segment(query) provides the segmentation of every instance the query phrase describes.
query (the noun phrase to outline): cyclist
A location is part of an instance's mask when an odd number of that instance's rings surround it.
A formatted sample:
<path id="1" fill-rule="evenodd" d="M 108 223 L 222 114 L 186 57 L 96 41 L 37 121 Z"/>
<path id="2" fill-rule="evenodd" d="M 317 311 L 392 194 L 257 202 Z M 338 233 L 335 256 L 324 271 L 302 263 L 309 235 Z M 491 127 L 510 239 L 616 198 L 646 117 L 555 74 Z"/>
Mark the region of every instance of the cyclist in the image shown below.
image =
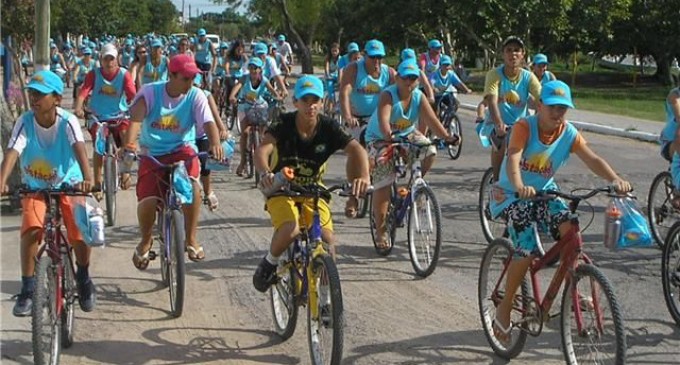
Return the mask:
<path id="1" fill-rule="evenodd" d="M 275 60 L 271 57 L 267 56 L 268 46 L 264 43 L 258 43 L 255 47 L 254 53 L 255 57 L 260 58 L 263 62 L 262 71 L 264 76 L 268 79 L 270 83 L 279 85 L 278 86 L 281 94 L 284 99 L 288 96 L 288 92 L 279 68 L 277 66 Z"/>
<path id="2" fill-rule="evenodd" d="M 296 83 L 294 90 L 294 103 L 296 111 L 282 114 L 268 129 L 260 146 L 255 152 L 255 163 L 257 171 L 261 173 L 261 185 L 266 188 L 271 187 L 275 173 L 287 166 L 292 167 L 295 173 L 295 183 L 302 185 L 321 182 L 325 162 L 336 150 L 343 149 L 347 154 L 347 179 L 351 181 L 354 195 L 364 194 L 369 182 L 367 157 L 364 149 L 332 119 L 322 114 L 323 82 L 317 77 L 305 74 Z M 253 277 L 254 288 L 264 293 L 276 279 L 276 269 L 279 257 L 294 240 L 299 233 L 299 213 L 294 203 L 302 201 L 304 209 L 303 216 L 306 221 L 310 221 L 313 207 L 311 199 L 303 199 L 278 196 L 267 199 L 266 206 L 275 230 L 271 242 L 270 250 L 260 262 Z M 335 257 L 335 242 L 328 200 L 319 199 L 319 207 L 323 241 L 330 245 L 329 252 Z M 269 159 L 273 158 L 270 166 Z"/>
<path id="3" fill-rule="evenodd" d="M 433 86 L 435 90 L 435 105 L 438 105 L 443 95 L 450 87 L 454 87 L 466 94 L 472 92 L 465 83 L 463 83 L 452 69 L 452 59 L 447 55 L 442 55 L 440 59 L 440 66 L 439 71 L 434 74 L 432 78 Z M 453 94 L 448 94 L 451 98 L 444 99 L 443 103 L 447 105 L 453 104 L 457 106 L 458 102 Z"/>
<path id="4" fill-rule="evenodd" d="M 677 87 L 670 90 L 665 102 L 666 124 L 660 135 L 661 149 L 661 156 L 671 164 L 671 172 L 674 188 L 674 197 L 672 203 L 675 207 L 680 207 L 680 198 L 678 192 L 680 189 L 680 135 L 678 127 L 678 121 L 680 121 L 680 88 Z"/>
<path id="5" fill-rule="evenodd" d="M 182 38 L 181 38 L 178 44 L 178 49 L 177 54 L 188 54 L 192 56 L 193 56 L 193 53 L 190 48 L 190 42 L 188 38 L 184 37 Z"/>
<path id="6" fill-rule="evenodd" d="M 294 63 L 293 60 L 293 54 L 292 49 L 290 43 L 286 41 L 286 37 L 284 34 L 280 34 L 277 39 L 279 53 L 282 55 L 287 65 L 291 65 Z"/>
<path id="7" fill-rule="evenodd" d="M 227 42 L 221 42 L 219 49 L 219 53 L 217 57 L 216 65 L 212 85 L 212 95 L 217 101 L 218 93 L 221 88 L 221 83 L 224 78 L 226 73 L 226 69 L 225 64 L 227 61 L 226 55 L 228 48 Z"/>
<path id="8" fill-rule="evenodd" d="M 8 193 L 7 181 L 18 159 L 23 182 L 31 189 L 58 187 L 63 183 L 78 185 L 83 192 L 91 191 L 92 178 L 83 137 L 78 119 L 59 106 L 62 100 L 64 85 L 60 77 L 51 71 L 43 70 L 35 73 L 27 86 L 29 94 L 31 109 L 21 115 L 14 126 L 11 138 L 0 169 L 0 192 Z M 22 200 L 23 214 L 21 232 L 21 254 L 22 288 L 13 309 L 14 316 L 30 316 L 32 305 L 32 296 L 35 286 L 35 258 L 37 254 L 46 211 L 46 204 L 42 196 L 26 196 Z M 82 310 L 88 313 L 94 309 L 96 298 L 96 289 L 89 275 L 90 247 L 85 244 L 75 222 L 72 210 L 72 202 L 67 196 L 61 199 L 61 209 L 69 243 L 73 246 L 76 258 L 77 270 L 76 274 L 79 303 Z"/>
<path id="9" fill-rule="evenodd" d="M 74 80 L 73 97 L 76 101 L 80 86 L 82 85 L 86 76 L 90 71 L 94 69 L 96 62 L 91 56 L 93 51 L 89 48 L 85 48 L 82 53 L 82 58 L 77 61 L 74 72 Z"/>
<path id="10" fill-rule="evenodd" d="M 63 56 L 60 54 L 56 44 L 51 42 L 50 49 L 50 70 L 59 76 L 63 80 L 67 73 L 68 68 L 65 61 Z"/>
<path id="11" fill-rule="evenodd" d="M 212 85 L 212 74 L 216 68 L 217 58 L 217 53 L 213 44 L 206 36 L 206 30 L 202 28 L 197 31 L 198 38 L 195 44 L 195 52 L 194 56 L 197 66 L 202 72 L 207 73 L 207 85 Z"/>
<path id="12" fill-rule="evenodd" d="M 325 59 L 324 71 L 325 79 L 325 89 L 327 94 L 335 93 L 336 87 L 338 80 L 339 71 L 338 64 L 340 57 L 340 51 L 338 43 L 332 43 L 328 52 Z"/>
<path id="13" fill-rule="evenodd" d="M 141 89 L 142 85 L 158 81 L 166 81 L 168 78 L 168 64 L 169 62 L 167 58 L 163 53 L 162 42 L 156 39 L 151 42 L 151 54 L 146 56 L 141 62 L 137 71 L 142 74 L 136 78 L 138 83 L 137 88 Z"/>
<path id="14" fill-rule="evenodd" d="M 514 296 L 532 260 L 530 256 L 538 254 L 538 243 L 536 239 L 535 227 L 539 227 L 542 231 L 563 235 L 568 233 L 571 225 L 569 221 L 570 210 L 564 200 L 558 198 L 536 201 L 529 200 L 539 191 L 559 189 L 554 181 L 554 175 L 559 168 L 565 165 L 571 153 L 576 154 L 592 172 L 611 183 L 617 191 L 623 193 L 631 190 L 631 184 L 619 177 L 606 161 L 592 151 L 586 143 L 584 138 L 566 118 L 567 110 L 573 108 L 570 88 L 563 81 L 552 81 L 544 84 L 538 103 L 537 114 L 521 119 L 516 123 L 510 138 L 507 155 L 503 159 L 500 177 L 498 183 L 494 185 L 491 206 L 492 215 L 496 217 L 500 216 L 507 220 L 509 236 L 515 247 L 514 259 L 509 266 L 504 298 L 497 308 L 494 331 L 498 339 L 508 343 L 510 328 L 510 314 Z"/>
<path id="15" fill-rule="evenodd" d="M 133 39 L 126 39 L 124 47 L 121 52 L 119 56 L 119 62 L 120 66 L 129 70 L 135 57 L 135 49 L 131 46 L 133 46 Z"/>
<path id="16" fill-rule="evenodd" d="M 350 64 L 344 68 L 340 85 L 340 103 L 343 119 L 349 127 L 354 138 L 363 143 L 361 134 L 362 128 L 359 124 L 359 118 L 366 120 L 372 115 L 377 108 L 380 93 L 390 85 L 394 83 L 395 75 L 395 70 L 382 63 L 385 56 L 385 49 L 382 42 L 374 39 L 367 42 L 365 46 L 366 57 Z M 357 213 L 358 200 L 354 197 L 349 197 L 345 209 L 345 215 L 350 218 L 356 217 Z"/>
<path id="17" fill-rule="evenodd" d="M 67 70 L 66 77 L 66 87 L 70 87 L 70 84 L 74 77 L 72 73 L 75 67 L 76 60 L 76 56 L 72 49 L 71 45 L 67 42 L 64 46 L 63 55 Z"/>
<path id="18" fill-rule="evenodd" d="M 442 45 L 440 41 L 436 39 L 431 39 L 428 43 L 428 52 L 425 52 L 420 55 L 419 62 L 420 69 L 423 70 L 430 80 L 432 81 L 436 73 L 440 68 L 440 59 L 442 55 Z"/>
<path id="19" fill-rule="evenodd" d="M 140 73 L 139 71 L 145 61 L 146 63 L 147 53 L 147 48 L 143 45 L 139 45 L 135 50 L 135 56 L 129 69 L 129 73 L 132 75 L 134 83 L 136 89 L 138 89 L 138 85 L 141 85 Z"/>
<path id="20" fill-rule="evenodd" d="M 374 187 L 373 198 L 373 212 L 375 219 L 377 238 L 376 243 L 377 247 L 382 248 L 386 247 L 387 241 L 385 222 L 390 194 L 390 187 L 396 177 L 391 158 L 386 155 L 389 150 L 387 141 L 394 135 L 408 139 L 412 142 L 426 144 L 430 143 L 429 139 L 423 135 L 423 131 L 428 128 L 448 142 L 455 143 L 460 137 L 449 135 L 437 118 L 429 102 L 424 98 L 424 94 L 418 89 L 418 80 L 420 76 L 420 70 L 415 60 L 409 59 L 399 65 L 395 84 L 388 87 L 380 93 L 379 105 L 370 117 L 365 137 L 368 149 Z M 436 156 L 436 146 L 431 145 L 422 148 L 420 155 L 423 160 L 422 168 L 423 176 L 430 169 Z"/>
<path id="21" fill-rule="evenodd" d="M 277 66 L 281 71 L 284 79 L 284 83 L 288 86 L 286 79 L 290 73 L 290 68 L 284 57 L 277 51 L 277 47 L 276 43 L 270 44 L 269 55 L 274 60 Z"/>
<path id="22" fill-rule="evenodd" d="M 353 62 L 359 61 L 362 57 L 358 44 L 354 42 L 350 42 L 347 47 L 347 53 L 339 58 L 338 63 L 338 80 L 342 80 L 342 76 L 343 70 L 346 66 Z"/>
<path id="23" fill-rule="evenodd" d="M 102 123 L 114 119 L 127 110 L 127 102 L 132 100 L 136 92 L 131 75 L 117 64 L 117 48 L 112 44 L 107 44 L 102 48 L 101 57 L 101 67 L 94 69 L 87 74 L 75 103 L 74 112 L 79 117 L 84 117 L 83 105 L 86 99 L 90 98 L 89 106 Z M 95 187 L 101 190 L 102 176 L 102 156 L 94 152 L 93 160 Z M 117 146 L 121 146 L 122 137 L 129 125 L 128 121 L 123 120 L 112 130 Z M 125 190 L 130 186 L 130 175 L 126 173 L 121 175 L 120 187 Z M 95 141 L 98 128 L 98 123 L 88 126 L 93 144 Z M 97 192 L 95 196 L 100 200 L 103 193 Z"/>
<path id="24" fill-rule="evenodd" d="M 434 105 L 435 101 L 435 92 L 433 87 L 430 81 L 424 71 L 420 70 L 419 82 L 419 86 L 420 90 L 424 93 L 430 103 Z M 400 63 L 410 59 L 414 60 L 416 59 L 416 55 L 414 50 L 410 48 L 406 48 L 402 50 L 400 57 Z"/>
<path id="25" fill-rule="evenodd" d="M 544 54 L 539 53 L 534 56 L 532 60 L 532 71 L 542 84 L 551 81 L 556 80 L 555 75 L 551 72 L 547 70 L 549 62 L 548 61 L 548 57 Z"/>
<path id="26" fill-rule="evenodd" d="M 230 47 L 227 53 L 226 60 L 224 64 L 227 77 L 225 79 L 227 83 L 227 95 L 231 95 L 231 91 L 236 83 L 243 75 L 243 69 L 248 63 L 248 59 L 245 53 L 245 49 L 243 41 L 238 39 L 231 42 Z M 229 97 L 228 99 L 228 103 L 230 103 Z"/>
<path id="27" fill-rule="evenodd" d="M 505 151 L 505 143 L 504 139 L 510 127 L 519 119 L 528 115 L 528 105 L 530 95 L 536 100 L 540 97 L 541 84 L 533 73 L 522 68 L 525 52 L 524 42 L 517 36 L 510 36 L 504 40 L 502 48 L 504 64 L 487 72 L 485 80 L 484 98 L 488 109 L 486 117 L 486 123 L 493 123 L 495 127 L 491 134 L 490 139 L 494 145 L 491 152 L 491 163 L 494 178 L 496 181 Z"/>
<path id="28" fill-rule="evenodd" d="M 154 82 L 143 87 L 135 98 L 130 109 L 131 121 L 129 130 L 125 138 L 125 149 L 118 150 L 122 156 L 126 150 L 136 151 L 137 137 L 140 133 L 139 144 L 143 153 L 154 157 L 164 164 L 185 161 L 186 170 L 193 181 L 193 202 L 183 206 L 185 221 L 185 241 L 189 260 L 200 261 L 206 257 L 203 248 L 198 242 L 196 234 L 201 203 L 200 196 L 200 187 L 196 181 L 200 168 L 195 146 L 197 124 L 202 124 L 209 141 L 209 150 L 215 160 L 222 160 L 223 154 L 218 131 L 204 93 L 192 85 L 196 75 L 200 72 L 192 56 L 186 55 L 176 55 L 169 62 L 169 81 Z M 166 187 L 163 174 L 151 160 L 142 159 L 139 164 L 136 191 L 138 203 L 137 211 L 141 240 L 135 249 L 132 260 L 137 269 L 145 270 L 149 263 L 149 254 L 152 244 L 152 233 L 158 202 L 163 200 Z"/>
<path id="29" fill-rule="evenodd" d="M 264 65 L 261 59 L 257 57 L 252 57 L 248 63 L 248 75 L 242 76 L 241 81 L 232 88 L 229 98 L 231 103 L 237 103 L 237 93 L 245 102 L 239 104 L 239 111 L 244 114 L 244 118 L 240 121 L 242 134 L 241 132 L 239 143 L 241 158 L 236 171 L 237 176 L 243 176 L 245 167 L 247 144 L 250 129 L 249 125 L 248 112 L 255 104 L 267 104 L 263 97 L 268 90 L 271 95 L 278 95 L 264 74 L 262 69 Z"/>

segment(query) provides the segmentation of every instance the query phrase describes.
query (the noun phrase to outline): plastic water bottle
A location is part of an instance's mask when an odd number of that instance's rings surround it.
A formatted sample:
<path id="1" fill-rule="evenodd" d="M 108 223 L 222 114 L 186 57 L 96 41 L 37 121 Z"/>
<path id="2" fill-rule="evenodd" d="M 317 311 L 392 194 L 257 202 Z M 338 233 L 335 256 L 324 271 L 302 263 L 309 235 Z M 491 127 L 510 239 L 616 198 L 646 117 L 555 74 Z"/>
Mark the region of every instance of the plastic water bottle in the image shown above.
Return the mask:
<path id="1" fill-rule="evenodd" d="M 266 190 L 261 184 L 260 189 L 262 193 L 266 198 L 270 196 L 282 188 L 287 182 L 291 181 L 294 177 L 294 172 L 292 168 L 288 167 L 284 167 L 274 175 L 274 180 L 272 186 Z"/>
<path id="2" fill-rule="evenodd" d="M 97 246 L 101 246 L 105 244 L 105 237 L 104 232 L 105 226 L 102 208 L 96 207 L 91 210 L 89 217 L 90 229 L 90 234 L 92 238 L 92 245 Z"/>
<path id="3" fill-rule="evenodd" d="M 621 233 L 621 220 L 620 220 L 622 213 L 618 208 L 612 200 L 605 212 L 605 222 L 604 243 L 606 248 L 612 249 L 616 249 Z"/>

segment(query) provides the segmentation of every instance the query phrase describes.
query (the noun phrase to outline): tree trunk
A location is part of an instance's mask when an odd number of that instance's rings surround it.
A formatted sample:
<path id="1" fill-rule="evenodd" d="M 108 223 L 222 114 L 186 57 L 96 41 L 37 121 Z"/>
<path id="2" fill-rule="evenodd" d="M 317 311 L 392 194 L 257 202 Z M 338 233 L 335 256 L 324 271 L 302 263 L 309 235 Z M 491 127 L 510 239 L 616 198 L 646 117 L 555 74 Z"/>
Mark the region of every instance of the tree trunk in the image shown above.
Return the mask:
<path id="1" fill-rule="evenodd" d="M 302 73 L 309 74 L 313 74 L 313 68 L 312 57 L 310 49 L 295 28 L 292 22 L 287 6 L 287 0 L 278 0 L 279 7 L 284 17 L 284 25 L 287 31 L 290 35 L 294 43 L 297 47 L 297 54 L 299 58 L 302 69 Z"/>
<path id="2" fill-rule="evenodd" d="M 671 72 L 671 57 L 669 53 L 660 53 L 653 56 L 656 64 L 656 72 L 655 76 L 663 85 L 670 86 L 674 85 L 674 81 Z"/>
<path id="3" fill-rule="evenodd" d="M 50 0 L 36 0 L 35 9 L 36 26 L 35 31 L 35 42 L 34 46 L 35 48 L 34 67 L 35 71 L 45 69 L 49 69 L 50 58 L 49 51 L 50 27 Z"/>

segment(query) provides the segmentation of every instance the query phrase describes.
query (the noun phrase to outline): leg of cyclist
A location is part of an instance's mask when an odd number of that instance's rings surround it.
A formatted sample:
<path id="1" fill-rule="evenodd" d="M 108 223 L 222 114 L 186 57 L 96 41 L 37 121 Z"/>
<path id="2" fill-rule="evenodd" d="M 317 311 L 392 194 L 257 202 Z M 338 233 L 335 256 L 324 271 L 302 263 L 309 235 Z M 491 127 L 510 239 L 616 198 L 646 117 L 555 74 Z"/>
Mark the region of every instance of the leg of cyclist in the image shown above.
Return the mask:
<path id="1" fill-rule="evenodd" d="M 239 176 L 243 176 L 245 172 L 246 153 L 248 148 L 247 143 L 249 135 L 250 129 L 248 122 L 247 116 L 243 116 L 245 117 L 239 121 L 241 129 L 241 133 L 239 141 L 239 145 L 240 153 L 241 157 L 240 162 L 235 173 Z"/>
<path id="2" fill-rule="evenodd" d="M 103 196 L 102 190 L 103 170 L 103 160 L 102 155 L 98 154 L 93 148 L 93 155 L 92 159 L 93 163 L 93 170 L 94 184 L 95 188 L 101 190 L 93 194 L 97 200 L 101 200 Z M 96 143 L 96 138 L 100 124 L 95 123 L 89 127 L 89 131 L 93 145 Z"/>
<path id="3" fill-rule="evenodd" d="M 200 187 L 199 183 L 195 179 L 192 181 L 193 191 L 193 200 L 192 204 L 187 204 L 182 207 L 185 218 L 185 242 L 188 252 L 189 259 L 193 261 L 201 261 L 206 257 L 202 246 L 198 244 L 197 235 L 197 230 L 201 206 Z M 196 162 L 195 175 L 198 175 L 198 165 Z"/>
<path id="4" fill-rule="evenodd" d="M 377 142 L 368 144 L 368 152 L 371 169 L 371 173 L 374 189 L 372 193 L 372 212 L 374 219 L 376 231 L 376 246 L 380 248 L 387 248 L 386 217 L 391 193 L 390 188 L 396 177 L 392 160 L 386 156 L 388 148 L 384 143 Z"/>

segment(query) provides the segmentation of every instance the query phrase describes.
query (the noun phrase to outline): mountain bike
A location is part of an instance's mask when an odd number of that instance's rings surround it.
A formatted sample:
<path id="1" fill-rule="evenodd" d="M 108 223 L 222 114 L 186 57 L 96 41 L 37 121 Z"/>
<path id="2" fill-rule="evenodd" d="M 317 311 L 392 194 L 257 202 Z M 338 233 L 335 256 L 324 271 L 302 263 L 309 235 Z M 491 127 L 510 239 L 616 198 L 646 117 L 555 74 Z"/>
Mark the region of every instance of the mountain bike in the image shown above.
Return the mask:
<path id="1" fill-rule="evenodd" d="M 593 263 L 583 250 L 583 244 L 577 211 L 579 203 L 601 193 L 614 194 L 613 187 L 596 188 L 583 195 L 576 195 L 555 191 L 546 191 L 537 195 L 536 199 L 559 197 L 569 200 L 571 231 L 564 236 L 542 257 L 534 257 L 529 270 L 532 293 L 526 277 L 520 287 L 521 292 L 514 297 L 511 315 L 510 337 L 507 344 L 495 337 L 493 326 L 497 307 L 504 297 L 505 280 L 508 267 L 514 256 L 514 246 L 507 238 L 497 238 L 486 248 L 479 271 L 478 298 L 480 315 L 485 335 L 494 352 L 505 359 L 514 358 L 521 353 L 528 335 L 537 336 L 541 334 L 544 326 L 551 318 L 560 317 L 562 345 L 562 351 L 568 364 L 610 362 L 624 365 L 626 358 L 626 336 L 622 311 L 610 281 Z M 558 256 L 561 261 L 544 296 L 540 294 L 538 273 Z M 564 286 L 559 313 L 549 313 L 563 282 Z"/>
<path id="2" fill-rule="evenodd" d="M 462 131 L 461 122 L 457 114 L 458 106 L 459 104 L 455 97 L 454 91 L 446 91 L 438 96 L 437 110 L 439 111 L 438 117 L 444 127 L 450 135 L 454 135 L 461 136 L 459 143 L 455 145 L 451 144 L 447 145 L 447 153 L 451 159 L 456 160 L 460 156 L 462 149 Z"/>
<path id="3" fill-rule="evenodd" d="M 680 222 L 676 222 L 670 229 L 666 238 L 663 250 L 662 259 L 662 284 L 665 301 L 670 314 L 678 326 L 680 326 Z"/>
<path id="4" fill-rule="evenodd" d="M 674 188 L 672 178 L 670 171 L 663 171 L 655 177 L 650 187 L 648 198 L 647 217 L 651 231 L 655 241 L 659 247 L 663 249 L 664 243 L 671 227 L 674 223 L 680 219 L 680 209 L 673 205 L 673 199 L 680 198 L 674 194 Z"/>
<path id="5" fill-rule="evenodd" d="M 257 102 L 255 103 L 249 103 L 251 106 L 246 113 L 246 119 L 247 123 L 246 128 L 248 131 L 248 136 L 245 155 L 246 159 L 245 164 L 245 171 L 247 171 L 247 177 L 250 178 L 255 177 L 255 182 L 256 186 L 259 185 L 260 179 L 260 175 L 255 172 L 254 158 L 255 152 L 260 144 L 262 136 L 266 127 L 269 123 L 271 119 L 269 117 L 270 109 L 267 102 Z M 241 99 L 239 103 L 246 103 L 245 99 Z"/>
<path id="6" fill-rule="evenodd" d="M 236 103 L 229 103 L 229 94 L 233 86 L 230 87 L 228 84 L 228 79 L 229 77 L 235 86 L 239 82 L 239 78 L 232 76 L 225 76 L 223 79 L 223 83 L 221 93 L 224 99 L 224 107 L 220 109 L 221 115 L 225 115 L 228 129 L 231 130 L 236 126 L 238 132 L 240 135 L 241 131 L 239 120 L 238 107 L 238 99 Z"/>
<path id="7" fill-rule="evenodd" d="M 339 105 L 336 93 L 337 87 L 337 75 L 334 77 L 327 77 L 325 80 L 326 91 L 326 95 L 324 99 L 324 114 L 337 121 L 342 125 L 342 119 L 341 114 L 339 110 Z"/>

